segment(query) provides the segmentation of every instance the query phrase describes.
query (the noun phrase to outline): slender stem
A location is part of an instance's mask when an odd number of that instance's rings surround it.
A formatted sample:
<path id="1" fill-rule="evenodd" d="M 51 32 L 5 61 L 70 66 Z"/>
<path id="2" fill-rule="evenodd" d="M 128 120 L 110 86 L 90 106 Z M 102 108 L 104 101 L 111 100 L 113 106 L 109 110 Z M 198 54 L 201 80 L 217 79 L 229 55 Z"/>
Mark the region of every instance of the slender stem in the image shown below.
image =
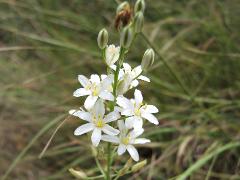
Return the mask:
<path id="1" fill-rule="evenodd" d="M 118 78 L 120 69 L 122 65 L 124 57 L 125 51 L 126 50 L 122 47 L 121 46 L 119 58 L 117 62 L 117 66 L 115 72 L 114 71 L 114 76 L 113 89 L 114 101 L 111 105 L 110 110 L 113 111 L 114 109 L 115 103 L 116 105 L 117 92 Z M 111 170 L 112 158 L 111 143 L 108 143 L 107 150 L 107 166 L 106 179 L 109 180 L 111 179 Z"/>
<path id="2" fill-rule="evenodd" d="M 105 177 L 106 179 L 106 175 L 98 159 L 97 158 L 96 156 L 95 159 L 95 160 L 98 167 L 100 171 L 104 178 Z"/>

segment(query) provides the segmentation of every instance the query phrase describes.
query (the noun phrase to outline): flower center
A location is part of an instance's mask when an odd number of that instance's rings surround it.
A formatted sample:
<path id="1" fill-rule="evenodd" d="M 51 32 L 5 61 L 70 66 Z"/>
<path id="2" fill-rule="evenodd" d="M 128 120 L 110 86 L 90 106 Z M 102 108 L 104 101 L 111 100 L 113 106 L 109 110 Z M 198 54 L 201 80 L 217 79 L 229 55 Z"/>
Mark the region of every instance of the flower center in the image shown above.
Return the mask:
<path id="1" fill-rule="evenodd" d="M 93 84 L 92 90 L 93 96 L 98 96 L 99 94 L 99 89 L 96 84 Z"/>
<path id="2" fill-rule="evenodd" d="M 129 138 L 127 137 L 125 137 L 121 139 L 121 141 L 124 145 L 128 145 L 129 143 Z"/>
<path id="3" fill-rule="evenodd" d="M 134 112 L 136 116 L 140 116 L 141 114 L 141 112 L 139 108 L 135 108 Z"/>
<path id="4" fill-rule="evenodd" d="M 102 118 L 99 116 L 98 119 L 94 116 L 93 119 L 93 121 L 96 127 L 101 128 L 105 125 L 105 124 Z"/>

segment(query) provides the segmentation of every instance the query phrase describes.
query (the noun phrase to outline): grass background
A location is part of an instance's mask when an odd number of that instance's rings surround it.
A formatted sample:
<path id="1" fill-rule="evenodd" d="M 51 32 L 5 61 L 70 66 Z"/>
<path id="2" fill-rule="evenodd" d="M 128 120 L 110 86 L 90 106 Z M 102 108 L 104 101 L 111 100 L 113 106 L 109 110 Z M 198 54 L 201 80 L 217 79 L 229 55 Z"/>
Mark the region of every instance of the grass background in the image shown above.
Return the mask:
<path id="1" fill-rule="evenodd" d="M 240 4 L 238 0 L 170 0 L 166 1 L 152 0 L 146 0 L 147 8 L 145 14 L 145 23 L 143 32 L 150 43 L 149 45 L 142 36 L 138 36 L 126 60 L 133 66 L 138 65 L 146 48 L 153 46 L 159 54 L 156 59 L 154 65 L 148 75 L 153 80 L 151 84 L 142 83 L 140 87 L 144 93 L 145 100 L 158 106 L 160 110 L 158 117 L 161 126 L 147 125 L 145 136 L 151 139 L 152 143 L 138 148 L 143 159 L 148 158 L 148 165 L 139 172 L 124 177 L 123 179 L 190 179 L 194 180 L 211 179 L 240 179 L 240 143 L 240 70 L 240 25 L 239 21 L 240 13 Z M 58 131 L 44 157 L 40 160 L 38 157 L 55 128 L 67 115 L 69 109 L 75 108 L 82 104 L 82 99 L 72 97 L 72 92 L 80 86 L 76 78 L 78 74 L 104 73 L 104 67 L 100 57 L 101 53 L 97 46 L 96 39 L 98 31 L 105 26 L 109 30 L 111 43 L 118 44 L 118 34 L 114 29 L 114 18 L 117 5 L 116 1 L 108 0 L 85 1 L 81 0 L 0 0 L 0 148 L 0 176 L 8 173 L 7 179 L 73 179 L 66 170 L 71 167 L 84 170 L 90 177 L 98 174 L 88 143 L 90 138 L 86 136 L 79 138 L 73 136 L 73 130 L 78 126 L 80 121 L 71 117 Z M 117 167 L 127 161 L 129 156 L 125 155 L 114 162 Z M 164 59 L 181 82 L 184 90 L 163 61 Z"/>

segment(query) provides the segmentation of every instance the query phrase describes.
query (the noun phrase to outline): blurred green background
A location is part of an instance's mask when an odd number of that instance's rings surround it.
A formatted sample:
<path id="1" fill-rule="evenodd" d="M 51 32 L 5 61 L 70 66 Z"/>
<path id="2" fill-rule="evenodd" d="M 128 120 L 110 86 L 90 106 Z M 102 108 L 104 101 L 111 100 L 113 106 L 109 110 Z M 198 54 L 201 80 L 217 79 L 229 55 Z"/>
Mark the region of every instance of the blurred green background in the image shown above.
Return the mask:
<path id="1" fill-rule="evenodd" d="M 156 56 L 155 63 L 148 75 L 151 79 L 151 84 L 142 83 L 140 87 L 144 93 L 146 101 L 157 106 L 160 110 L 158 117 L 160 123 L 158 127 L 148 124 L 146 128 L 145 137 L 150 138 L 153 142 L 138 148 L 142 159 L 148 159 L 148 164 L 139 172 L 125 176 L 121 179 L 154 179 L 159 180 L 183 178 L 195 180 L 212 179 L 240 179 L 240 60 L 240 0 L 146 0 L 145 22 L 143 33 L 148 39 L 148 43 L 142 35 L 138 36 L 126 60 L 133 66 L 138 65 L 146 48 L 152 46 L 157 50 L 160 56 Z M 71 0 L 0 0 L 0 152 L 0 177 L 7 173 L 7 179 L 31 180 L 40 179 L 74 179 L 67 170 L 71 167 L 82 170 L 91 177 L 98 174 L 87 136 L 73 137 L 73 130 L 82 122 L 75 118 L 71 118 L 65 122 L 56 134 L 42 159 L 38 157 L 51 135 L 59 124 L 67 117 L 69 109 L 76 108 L 82 104 L 83 98 L 73 98 L 72 92 L 81 85 L 77 81 L 77 74 L 89 75 L 93 73 L 105 73 L 105 67 L 101 59 L 101 53 L 97 46 L 96 40 L 98 32 L 101 28 L 106 27 L 110 33 L 110 42 L 118 45 L 118 33 L 114 28 L 115 10 L 119 1 L 109 0 L 97 0 L 93 1 Z M 130 156 L 126 154 L 114 162 L 115 166 L 123 165 Z M 133 5 L 135 1 L 129 1 Z"/>

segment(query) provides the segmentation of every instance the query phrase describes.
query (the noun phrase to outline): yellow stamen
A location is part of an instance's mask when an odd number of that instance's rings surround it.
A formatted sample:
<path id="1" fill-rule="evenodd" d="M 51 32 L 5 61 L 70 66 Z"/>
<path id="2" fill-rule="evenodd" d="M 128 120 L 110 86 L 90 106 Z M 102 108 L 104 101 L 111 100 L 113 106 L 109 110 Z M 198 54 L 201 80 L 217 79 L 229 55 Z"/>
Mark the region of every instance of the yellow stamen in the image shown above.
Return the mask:
<path id="1" fill-rule="evenodd" d="M 121 140 L 124 145 L 128 145 L 129 143 L 129 138 L 127 137 L 122 138 Z"/>

